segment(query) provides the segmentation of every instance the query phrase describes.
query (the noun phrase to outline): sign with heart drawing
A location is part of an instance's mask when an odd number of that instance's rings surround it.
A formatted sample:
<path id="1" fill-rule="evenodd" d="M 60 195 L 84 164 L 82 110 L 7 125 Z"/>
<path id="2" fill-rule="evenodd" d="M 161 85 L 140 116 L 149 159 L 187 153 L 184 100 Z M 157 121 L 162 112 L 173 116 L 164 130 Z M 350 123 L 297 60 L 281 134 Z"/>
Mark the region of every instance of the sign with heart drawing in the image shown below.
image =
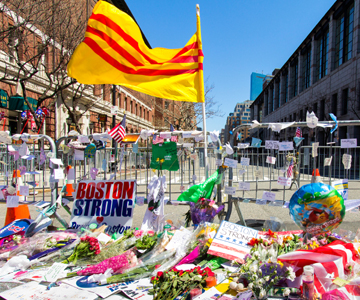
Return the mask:
<path id="1" fill-rule="evenodd" d="M 75 194 L 70 224 L 70 228 L 77 229 L 82 228 L 87 228 L 90 224 L 95 223 L 99 227 L 103 225 L 107 225 L 105 232 L 111 235 L 114 233 L 122 234 L 127 229 L 131 228 L 132 224 L 135 199 L 135 180 L 85 180 L 78 183 Z"/>

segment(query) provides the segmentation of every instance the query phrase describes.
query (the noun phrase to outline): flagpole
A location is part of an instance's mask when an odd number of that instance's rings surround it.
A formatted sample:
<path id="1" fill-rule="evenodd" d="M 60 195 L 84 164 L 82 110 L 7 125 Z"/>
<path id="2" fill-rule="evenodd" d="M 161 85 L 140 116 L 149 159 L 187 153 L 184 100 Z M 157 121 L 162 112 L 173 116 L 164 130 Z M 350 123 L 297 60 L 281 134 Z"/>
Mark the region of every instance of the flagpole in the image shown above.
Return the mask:
<path id="1" fill-rule="evenodd" d="M 199 73 L 198 71 L 199 77 L 199 93 L 198 98 L 199 102 L 202 102 L 202 112 L 203 124 L 204 146 L 204 156 L 205 172 L 205 176 L 206 180 L 209 176 L 208 171 L 208 165 L 207 142 L 207 136 L 206 123 L 205 100 L 205 92 L 204 87 L 203 68 L 202 70 L 203 63 L 202 42 L 201 38 L 200 15 L 200 8 L 198 4 L 196 5 L 197 23 L 197 38 L 199 53 L 198 52 Z"/>

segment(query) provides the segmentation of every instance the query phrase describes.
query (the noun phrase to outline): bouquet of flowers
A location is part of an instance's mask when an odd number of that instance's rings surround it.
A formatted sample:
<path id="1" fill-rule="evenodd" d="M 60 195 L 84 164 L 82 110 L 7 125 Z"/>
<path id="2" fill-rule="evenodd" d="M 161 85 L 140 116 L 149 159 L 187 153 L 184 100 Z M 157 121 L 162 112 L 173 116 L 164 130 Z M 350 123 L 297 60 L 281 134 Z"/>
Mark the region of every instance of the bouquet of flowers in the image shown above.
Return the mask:
<path id="1" fill-rule="evenodd" d="M 151 291 L 154 300 L 170 299 L 174 299 L 180 295 L 185 292 L 188 294 L 192 288 L 202 288 L 206 286 L 206 280 L 208 276 L 214 276 L 214 274 L 209 267 L 202 270 L 199 266 L 187 271 L 180 271 L 175 268 L 170 271 L 166 272 L 158 272 L 157 275 L 151 278 L 151 282 L 153 283 L 153 288 Z"/>
<path id="2" fill-rule="evenodd" d="M 97 239 L 93 237 L 85 236 L 80 239 L 80 243 L 76 246 L 71 256 L 64 260 L 63 263 L 67 263 L 72 262 L 75 266 L 78 259 L 84 257 L 98 255 L 100 252 L 100 248 L 99 243 Z"/>
<path id="3" fill-rule="evenodd" d="M 189 222 L 191 217 L 193 224 L 199 224 L 202 222 L 213 222 L 214 218 L 224 207 L 222 204 L 219 208 L 215 203 L 215 201 L 210 199 L 200 198 L 197 203 L 190 202 L 190 209 L 186 216 L 186 221 L 188 225 Z"/>

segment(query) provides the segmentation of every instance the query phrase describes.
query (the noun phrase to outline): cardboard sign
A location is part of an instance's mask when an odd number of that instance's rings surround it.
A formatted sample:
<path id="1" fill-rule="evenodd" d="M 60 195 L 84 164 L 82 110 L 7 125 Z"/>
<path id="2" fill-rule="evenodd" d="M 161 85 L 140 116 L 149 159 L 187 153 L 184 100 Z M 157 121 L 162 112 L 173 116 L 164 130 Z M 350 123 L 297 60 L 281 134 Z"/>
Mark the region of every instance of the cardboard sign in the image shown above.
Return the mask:
<path id="1" fill-rule="evenodd" d="M 258 238 L 258 231 L 254 229 L 225 221 L 222 222 L 213 240 L 207 253 L 211 255 L 222 257 L 229 260 L 234 260 L 242 263 L 245 256 L 250 253 L 251 246 L 248 245 L 248 244 L 252 238 Z"/>
<path id="2" fill-rule="evenodd" d="M 122 234 L 127 229 L 131 228 L 132 224 L 134 203 L 135 199 L 135 188 L 136 180 L 116 180 L 112 181 L 102 180 L 87 180 L 78 183 L 74 197 L 74 203 L 71 216 L 70 227 L 74 229 L 78 229 L 81 227 L 87 227 L 92 223 L 98 224 L 98 226 L 107 225 L 105 232 L 111 235 L 114 233 Z"/>
<path id="3" fill-rule="evenodd" d="M 265 191 L 264 191 L 262 196 L 262 200 L 276 201 L 275 200 L 276 194 L 271 192 Z"/>
<path id="4" fill-rule="evenodd" d="M 250 189 L 250 183 L 248 182 L 239 182 L 239 190 L 249 191 Z"/>
<path id="5" fill-rule="evenodd" d="M 294 149 L 293 146 L 293 142 L 280 142 L 279 145 L 279 151 L 289 151 Z"/>
<path id="6" fill-rule="evenodd" d="M 266 140 L 265 143 L 265 149 L 275 149 L 275 150 L 279 149 L 279 143 L 281 142 L 274 140 Z"/>
<path id="7" fill-rule="evenodd" d="M 237 168 L 237 160 L 228 158 L 225 158 L 224 163 L 224 165 L 232 168 Z"/>
<path id="8" fill-rule="evenodd" d="M 266 163 L 271 164 L 275 164 L 276 162 L 276 157 L 267 156 L 266 161 Z"/>
<path id="9" fill-rule="evenodd" d="M 240 165 L 245 166 L 249 166 L 250 164 L 250 158 L 241 157 Z"/>
<path id="10" fill-rule="evenodd" d="M 354 139 L 341 139 L 341 148 L 356 148 L 357 146 L 357 140 L 356 138 Z"/>
<path id="11" fill-rule="evenodd" d="M 259 168 L 258 170 L 254 170 L 254 177 L 258 178 L 262 177 L 262 172 Z"/>
<path id="12" fill-rule="evenodd" d="M 3 238 L 13 234 L 20 233 L 18 232 L 24 231 L 28 228 L 32 221 L 33 220 L 25 219 L 19 219 L 12 222 L 4 227 L 0 229 L 0 238 Z"/>
<path id="13" fill-rule="evenodd" d="M 250 143 L 238 143 L 238 148 L 241 149 L 245 149 L 249 147 L 250 145 Z"/>
<path id="14" fill-rule="evenodd" d="M 344 180 L 339 180 L 332 182 L 332 186 L 338 191 L 343 198 L 344 200 L 348 200 L 348 179 L 342 179 Z"/>
<path id="15" fill-rule="evenodd" d="M 283 177 L 279 176 L 281 177 L 278 177 L 278 179 L 277 183 L 282 186 L 286 186 L 290 187 L 291 185 L 291 178 Z"/>

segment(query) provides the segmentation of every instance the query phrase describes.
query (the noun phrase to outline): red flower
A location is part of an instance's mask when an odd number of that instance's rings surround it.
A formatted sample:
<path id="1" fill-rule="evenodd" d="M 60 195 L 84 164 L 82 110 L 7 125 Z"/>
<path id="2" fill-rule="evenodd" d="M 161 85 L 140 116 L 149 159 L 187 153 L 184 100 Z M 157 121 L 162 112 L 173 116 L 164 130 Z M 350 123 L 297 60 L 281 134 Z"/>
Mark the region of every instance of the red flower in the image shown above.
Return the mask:
<path id="1" fill-rule="evenodd" d="M 259 240 L 255 238 L 252 238 L 248 244 L 248 245 L 253 246 L 259 244 Z"/>
<path id="2" fill-rule="evenodd" d="M 270 237 L 276 237 L 276 233 L 275 233 L 269 229 L 267 233 Z"/>
<path id="3" fill-rule="evenodd" d="M 157 272 L 157 277 L 161 278 L 162 277 L 164 273 L 162 271 L 158 271 L 160 272 Z"/>

